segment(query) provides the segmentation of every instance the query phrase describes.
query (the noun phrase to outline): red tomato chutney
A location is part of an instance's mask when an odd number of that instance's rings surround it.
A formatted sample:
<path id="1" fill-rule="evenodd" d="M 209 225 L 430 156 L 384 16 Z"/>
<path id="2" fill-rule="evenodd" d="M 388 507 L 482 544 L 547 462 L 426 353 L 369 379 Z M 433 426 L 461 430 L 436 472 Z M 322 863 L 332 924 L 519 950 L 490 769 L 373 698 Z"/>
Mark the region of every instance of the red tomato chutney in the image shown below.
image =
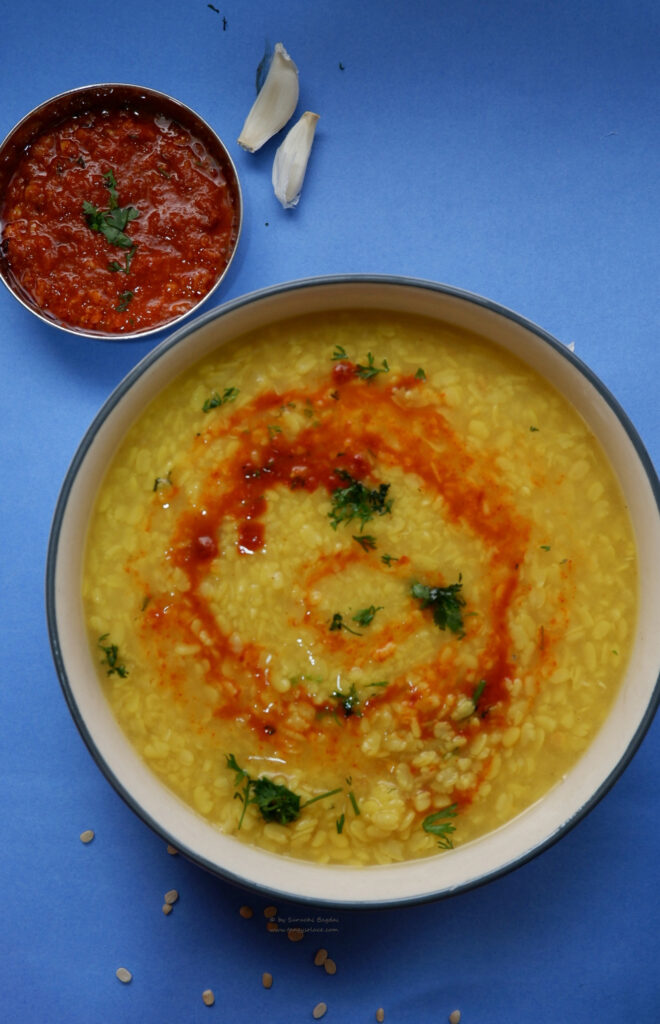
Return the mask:
<path id="1" fill-rule="evenodd" d="M 196 134 L 172 118 L 150 110 L 143 113 L 128 108 L 95 110 L 69 117 L 36 137 L 26 148 L 8 184 L 2 210 L 2 255 L 12 281 L 47 317 L 81 331 L 125 334 L 157 328 L 188 312 L 208 294 L 228 264 L 237 241 L 240 217 L 238 196 L 222 166 Z"/>

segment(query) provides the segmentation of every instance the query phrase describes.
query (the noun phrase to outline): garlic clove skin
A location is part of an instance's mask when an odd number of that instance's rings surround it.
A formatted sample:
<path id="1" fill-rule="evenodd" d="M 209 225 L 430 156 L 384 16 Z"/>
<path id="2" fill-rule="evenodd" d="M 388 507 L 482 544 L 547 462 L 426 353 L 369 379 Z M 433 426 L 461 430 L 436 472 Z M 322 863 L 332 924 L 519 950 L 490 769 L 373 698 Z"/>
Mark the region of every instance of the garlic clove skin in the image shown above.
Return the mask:
<path id="1" fill-rule="evenodd" d="M 276 43 L 273 55 L 265 81 L 244 123 L 238 142 L 246 151 L 255 152 L 260 148 L 287 123 L 293 114 L 298 101 L 299 93 L 298 68 L 281 43 Z"/>
<path id="2" fill-rule="evenodd" d="M 295 207 L 299 201 L 319 115 L 307 110 L 290 130 L 275 154 L 272 173 L 272 181 L 275 195 L 285 209 Z"/>

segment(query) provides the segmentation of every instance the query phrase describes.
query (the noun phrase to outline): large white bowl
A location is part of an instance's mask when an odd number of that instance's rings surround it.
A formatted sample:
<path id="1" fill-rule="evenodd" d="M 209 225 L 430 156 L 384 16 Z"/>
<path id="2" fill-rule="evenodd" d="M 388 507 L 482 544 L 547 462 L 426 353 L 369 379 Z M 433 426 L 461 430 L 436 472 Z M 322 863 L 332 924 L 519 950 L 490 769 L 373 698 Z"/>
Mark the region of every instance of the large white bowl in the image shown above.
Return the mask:
<path id="1" fill-rule="evenodd" d="M 403 904 L 449 895 L 497 877 L 542 851 L 578 822 L 610 788 L 633 756 L 650 724 L 660 698 L 660 630 L 656 627 L 660 600 L 660 485 L 647 453 L 627 416 L 593 373 L 562 344 L 522 317 L 478 296 L 435 283 L 395 277 L 341 276 L 303 280 L 259 291 L 231 301 L 184 326 L 147 355 L 110 396 L 84 436 L 65 479 L 54 516 L 47 561 L 47 613 L 52 650 L 63 691 L 75 721 L 98 766 L 125 801 L 149 826 L 197 863 L 229 880 L 284 897 L 325 905 L 363 907 Z M 218 831 L 164 786 L 135 752 L 115 720 L 102 691 L 87 642 L 81 595 L 81 577 L 86 530 L 94 499 L 108 465 L 123 435 L 148 402 L 174 377 L 215 348 L 248 331 L 288 317 L 315 312 L 354 308 L 411 312 L 479 333 L 527 362 L 570 400 L 602 444 L 618 477 L 630 511 L 640 557 L 639 619 L 629 666 L 613 709 L 591 746 L 567 776 L 542 799 L 506 825 L 480 839 L 433 857 L 389 866 L 355 868 L 320 866 L 263 852 Z"/>

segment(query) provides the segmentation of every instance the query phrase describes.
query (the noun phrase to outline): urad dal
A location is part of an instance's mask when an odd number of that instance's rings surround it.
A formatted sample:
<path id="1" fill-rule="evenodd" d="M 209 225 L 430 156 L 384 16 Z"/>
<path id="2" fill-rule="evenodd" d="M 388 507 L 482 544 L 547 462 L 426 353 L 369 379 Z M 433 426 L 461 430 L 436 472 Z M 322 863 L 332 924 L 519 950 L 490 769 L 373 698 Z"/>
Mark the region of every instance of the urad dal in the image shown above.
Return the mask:
<path id="1" fill-rule="evenodd" d="M 161 780 L 219 828 L 270 851 L 326 863 L 375 864 L 428 856 L 483 835 L 521 812 L 561 779 L 590 743 L 611 706 L 627 660 L 636 614 L 637 570 L 633 534 L 617 482 L 595 440 L 571 406 L 533 371 L 486 340 L 420 319 L 376 313 L 340 313 L 298 319 L 260 330 L 207 357 L 168 386 L 127 433 L 98 495 L 86 549 L 84 595 L 91 647 L 111 706 L 128 737 Z"/>

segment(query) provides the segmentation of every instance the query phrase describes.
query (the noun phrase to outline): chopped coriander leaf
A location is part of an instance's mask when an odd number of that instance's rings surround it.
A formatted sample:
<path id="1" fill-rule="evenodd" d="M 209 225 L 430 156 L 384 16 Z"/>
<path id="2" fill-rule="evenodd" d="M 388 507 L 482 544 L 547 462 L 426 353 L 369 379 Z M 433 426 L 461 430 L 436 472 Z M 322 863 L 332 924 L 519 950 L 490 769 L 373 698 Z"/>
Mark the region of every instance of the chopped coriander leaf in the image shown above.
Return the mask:
<path id="1" fill-rule="evenodd" d="M 433 587 L 418 583 L 411 584 L 411 593 L 412 597 L 422 602 L 421 609 L 432 608 L 434 622 L 442 631 L 447 629 L 461 637 L 464 635 L 462 609 L 465 605 L 465 601 L 460 593 L 462 586 L 459 575 L 459 581 L 446 587 Z"/>
<path id="2" fill-rule="evenodd" d="M 390 567 L 393 562 L 398 562 L 400 559 L 396 557 L 389 554 L 381 555 L 381 560 L 386 566 Z"/>
<path id="3" fill-rule="evenodd" d="M 533 425 L 529 427 L 530 432 L 538 432 L 539 430 L 539 428 Z"/>
<path id="4" fill-rule="evenodd" d="M 329 627 L 329 631 L 338 631 L 343 629 L 356 636 L 360 636 L 362 635 L 349 627 L 343 620 L 343 615 L 338 612 L 334 613 Z"/>
<path id="5" fill-rule="evenodd" d="M 365 627 L 371 624 L 378 610 L 382 610 L 384 606 L 376 606 L 372 605 L 367 608 L 362 609 L 355 614 L 352 618 L 359 625 Z"/>
<path id="6" fill-rule="evenodd" d="M 476 686 L 471 698 L 475 708 L 483 695 L 485 688 L 486 684 L 486 680 L 482 678 Z"/>
<path id="7" fill-rule="evenodd" d="M 300 796 L 283 785 L 274 782 L 266 776 L 263 776 L 251 781 L 253 797 L 251 801 L 257 805 L 265 821 L 269 822 L 274 821 L 280 824 L 286 824 L 296 820 L 299 816 L 301 805 Z"/>
<path id="8" fill-rule="evenodd" d="M 371 535 L 353 535 L 352 539 L 356 541 L 361 546 L 365 552 L 376 549 L 377 546 L 375 538 Z"/>
<path id="9" fill-rule="evenodd" d="M 107 675 L 118 674 L 122 679 L 128 675 L 128 671 L 123 663 L 119 662 L 119 653 L 117 644 L 104 644 L 110 634 L 106 633 L 99 637 L 97 645 L 105 656 L 100 663 L 108 666 Z"/>
<path id="10" fill-rule="evenodd" d="M 172 485 L 171 474 L 170 470 L 165 477 L 159 477 L 155 478 L 153 488 L 154 493 L 162 486 Z"/>
<path id="11" fill-rule="evenodd" d="M 128 223 L 139 217 L 139 211 L 133 207 L 122 208 L 118 207 L 106 211 L 100 210 L 88 201 L 83 201 L 83 211 L 87 225 L 93 231 L 101 233 L 111 245 L 128 249 L 134 248 L 134 242 L 125 232 Z"/>
<path id="12" fill-rule="evenodd" d="M 348 795 L 350 801 L 354 812 L 357 817 L 361 814 L 356 798 L 352 790 L 349 790 Z"/>
<path id="13" fill-rule="evenodd" d="M 455 803 L 427 816 L 422 823 L 423 830 L 438 837 L 438 846 L 443 849 L 452 849 L 454 845 L 450 835 L 455 831 L 455 826 L 449 819 L 456 817 L 457 811 L 457 804 Z"/>
<path id="14" fill-rule="evenodd" d="M 361 520 L 361 529 L 376 515 L 381 516 L 391 512 L 392 500 L 387 497 L 390 488 L 390 484 L 380 484 L 378 488 L 370 489 L 343 469 L 335 469 L 334 473 L 345 482 L 346 486 L 338 488 L 332 492 L 331 499 L 333 507 L 328 515 L 335 530 L 340 523 L 349 523 L 356 519 Z"/>
<path id="15" fill-rule="evenodd" d="M 111 168 L 109 171 L 103 174 L 104 182 L 105 187 L 110 191 L 110 199 L 109 204 L 111 209 L 114 209 L 118 207 L 118 202 L 117 183 Z"/>
<path id="16" fill-rule="evenodd" d="M 347 354 L 343 346 L 337 345 L 334 350 L 331 357 L 332 360 L 335 361 L 341 360 L 347 358 Z"/>
<path id="17" fill-rule="evenodd" d="M 341 834 L 342 832 L 345 820 L 345 816 L 343 812 L 336 822 L 336 829 L 338 834 Z"/>
<path id="18" fill-rule="evenodd" d="M 332 696 L 340 705 L 346 718 L 353 716 L 361 717 L 361 712 L 359 708 L 361 701 L 354 683 L 352 684 L 349 691 L 346 693 L 339 689 L 333 691 Z"/>
<path id="19" fill-rule="evenodd" d="M 550 551 L 552 546 L 548 545 L 543 544 L 545 545 L 540 545 L 540 549 L 546 551 Z"/>
<path id="20" fill-rule="evenodd" d="M 237 828 L 241 828 L 247 807 L 252 803 L 257 806 L 264 820 L 268 822 L 274 821 L 280 824 L 287 824 L 297 819 L 302 809 L 312 803 L 341 791 L 340 788 L 318 795 L 301 804 L 301 797 L 284 785 L 276 783 L 265 775 L 254 779 L 239 766 L 234 755 L 226 755 L 226 767 L 235 772 L 235 786 L 243 785 L 242 792 L 234 794 L 243 802 L 243 808 Z"/>
<path id="21" fill-rule="evenodd" d="M 125 260 L 124 265 L 115 260 L 108 263 L 108 270 L 111 272 L 118 272 L 128 274 L 130 270 L 131 263 L 137 249 L 137 245 L 133 245 L 125 254 Z"/>
<path id="22" fill-rule="evenodd" d="M 268 424 L 268 432 L 271 437 L 282 433 L 282 428 L 278 425 L 272 424 Z"/>
<path id="23" fill-rule="evenodd" d="M 382 361 L 381 367 L 376 367 L 374 357 L 370 351 L 367 356 L 367 365 L 356 364 L 356 376 L 363 380 L 370 381 L 379 374 L 389 372 L 389 366 L 386 359 Z"/>
<path id="24" fill-rule="evenodd" d="M 239 389 L 235 387 L 224 388 L 222 395 L 217 391 L 212 392 L 212 396 L 203 403 L 202 410 L 206 413 L 229 402 L 234 402 L 239 393 Z"/>
<path id="25" fill-rule="evenodd" d="M 369 684 L 367 684 L 367 688 L 382 688 L 387 687 L 390 683 L 386 680 L 381 681 L 377 681 Z"/>
<path id="26" fill-rule="evenodd" d="M 125 312 L 127 309 L 134 296 L 134 292 L 127 290 L 119 294 L 119 300 L 115 310 L 118 312 Z"/>
<path id="27" fill-rule="evenodd" d="M 415 379 L 423 381 L 427 380 L 426 379 L 426 375 L 424 369 L 420 367 L 421 368 L 418 368 L 415 374 Z"/>

